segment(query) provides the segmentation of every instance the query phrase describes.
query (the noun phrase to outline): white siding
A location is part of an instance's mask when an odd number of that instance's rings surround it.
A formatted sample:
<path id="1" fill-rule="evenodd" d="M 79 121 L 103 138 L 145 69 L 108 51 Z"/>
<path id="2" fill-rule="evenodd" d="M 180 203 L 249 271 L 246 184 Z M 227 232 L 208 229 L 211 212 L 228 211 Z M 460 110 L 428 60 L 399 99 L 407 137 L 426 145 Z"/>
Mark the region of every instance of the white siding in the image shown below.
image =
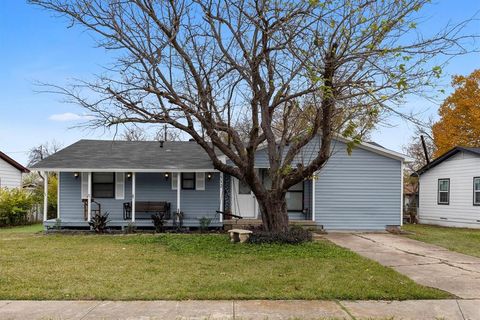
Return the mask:
<path id="1" fill-rule="evenodd" d="M 463 227 L 480 228 L 480 206 L 473 206 L 473 177 L 480 177 L 480 157 L 469 153 L 460 152 L 421 175 L 420 180 L 419 203 L 419 217 L 420 223 L 433 224 L 458 227 Z M 437 205 L 438 179 L 450 178 L 450 198 L 449 205 Z"/>
<path id="2" fill-rule="evenodd" d="M 11 165 L 7 162 L 2 159 L 0 159 L 0 187 L 14 188 L 18 188 L 21 187 L 22 181 L 22 173 L 16 168 Z"/>

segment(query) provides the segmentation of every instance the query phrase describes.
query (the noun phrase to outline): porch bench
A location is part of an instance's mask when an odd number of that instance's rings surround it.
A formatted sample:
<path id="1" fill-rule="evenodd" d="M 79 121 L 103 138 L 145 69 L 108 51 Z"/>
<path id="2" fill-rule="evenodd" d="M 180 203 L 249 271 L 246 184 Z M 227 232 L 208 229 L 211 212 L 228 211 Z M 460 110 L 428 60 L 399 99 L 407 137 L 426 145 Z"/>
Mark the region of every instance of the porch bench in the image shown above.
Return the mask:
<path id="1" fill-rule="evenodd" d="M 252 233 L 253 232 L 249 230 L 239 229 L 232 229 L 227 232 L 229 233 L 231 242 L 238 242 L 243 243 L 247 241 Z"/>
<path id="2" fill-rule="evenodd" d="M 135 201 L 135 210 L 136 214 L 141 213 L 160 214 L 164 212 L 166 220 L 170 219 L 170 203 L 163 201 Z M 130 220 L 132 216 L 132 206 L 131 202 L 127 202 L 123 204 L 124 220 Z M 136 219 L 142 220 L 147 220 L 151 218 L 150 216 L 146 217 L 136 216 Z"/>

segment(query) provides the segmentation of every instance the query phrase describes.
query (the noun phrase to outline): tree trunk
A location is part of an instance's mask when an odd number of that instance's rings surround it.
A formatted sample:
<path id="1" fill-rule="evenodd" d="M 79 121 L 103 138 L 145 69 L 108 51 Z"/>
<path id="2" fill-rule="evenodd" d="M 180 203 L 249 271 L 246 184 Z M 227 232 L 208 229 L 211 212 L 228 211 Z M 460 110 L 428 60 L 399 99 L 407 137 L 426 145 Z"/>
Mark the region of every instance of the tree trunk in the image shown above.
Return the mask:
<path id="1" fill-rule="evenodd" d="M 289 222 L 287 210 L 286 197 L 286 193 L 282 193 L 278 194 L 274 193 L 273 194 L 269 194 L 263 197 L 257 197 L 262 217 L 263 227 L 266 231 L 277 232 L 284 232 L 288 231 L 288 222 Z"/>

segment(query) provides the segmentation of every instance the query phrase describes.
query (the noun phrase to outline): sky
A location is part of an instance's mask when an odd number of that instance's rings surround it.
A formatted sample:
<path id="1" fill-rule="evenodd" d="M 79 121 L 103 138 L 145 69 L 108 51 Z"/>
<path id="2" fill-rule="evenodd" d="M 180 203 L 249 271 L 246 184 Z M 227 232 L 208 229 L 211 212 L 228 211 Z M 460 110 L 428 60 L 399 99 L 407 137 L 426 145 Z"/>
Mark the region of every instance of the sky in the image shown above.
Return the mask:
<path id="1" fill-rule="evenodd" d="M 83 109 L 75 105 L 65 103 L 57 94 L 39 93 L 42 89 L 37 83 L 53 83 L 61 86 L 75 79 L 92 79 L 92 75 L 101 72 L 103 66 L 111 62 L 109 55 L 101 48 L 97 48 L 91 35 L 79 28 L 70 28 L 64 19 L 55 17 L 52 13 L 28 4 L 22 0 L 0 0 L 0 150 L 23 164 L 27 163 L 28 153 L 31 148 L 54 140 L 65 147 L 81 139 L 111 139 L 114 133 L 103 130 L 91 131 L 78 126 L 87 120 L 87 115 Z M 480 19 L 480 0 L 442 0 L 436 1 L 421 14 L 427 22 L 419 26 L 419 30 L 426 33 L 434 31 L 449 22 L 459 22 L 475 15 Z M 380 125 L 373 131 L 370 139 L 388 148 L 399 152 L 409 142 L 414 132 L 414 125 L 393 116 L 388 119 L 389 126 Z M 445 95 L 439 97 L 439 102 L 451 92 L 448 85 L 453 74 L 468 74 L 480 66 L 480 53 L 472 53 L 453 59 L 448 65 L 441 80 L 446 89 Z M 437 118 L 438 102 L 434 103 L 416 98 L 410 98 L 401 109 L 418 113 L 421 120 L 425 120 L 431 117 Z M 480 34 L 480 21 L 473 21 L 465 32 L 471 34 Z"/>

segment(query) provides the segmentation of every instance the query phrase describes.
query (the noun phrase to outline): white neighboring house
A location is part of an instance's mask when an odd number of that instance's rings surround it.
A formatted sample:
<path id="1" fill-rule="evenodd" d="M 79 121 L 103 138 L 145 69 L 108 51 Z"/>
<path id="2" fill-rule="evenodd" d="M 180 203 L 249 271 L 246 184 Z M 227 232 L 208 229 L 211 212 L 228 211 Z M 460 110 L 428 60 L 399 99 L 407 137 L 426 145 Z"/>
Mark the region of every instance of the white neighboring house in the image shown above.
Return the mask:
<path id="1" fill-rule="evenodd" d="M 18 188 L 22 187 L 22 173 L 29 173 L 29 170 L 8 156 L 4 153 L 0 151 L 0 188 Z"/>
<path id="2" fill-rule="evenodd" d="M 420 176 L 419 183 L 419 222 L 425 224 L 433 224 L 437 225 L 457 227 L 480 228 L 480 148 L 455 147 L 418 171 Z"/>

